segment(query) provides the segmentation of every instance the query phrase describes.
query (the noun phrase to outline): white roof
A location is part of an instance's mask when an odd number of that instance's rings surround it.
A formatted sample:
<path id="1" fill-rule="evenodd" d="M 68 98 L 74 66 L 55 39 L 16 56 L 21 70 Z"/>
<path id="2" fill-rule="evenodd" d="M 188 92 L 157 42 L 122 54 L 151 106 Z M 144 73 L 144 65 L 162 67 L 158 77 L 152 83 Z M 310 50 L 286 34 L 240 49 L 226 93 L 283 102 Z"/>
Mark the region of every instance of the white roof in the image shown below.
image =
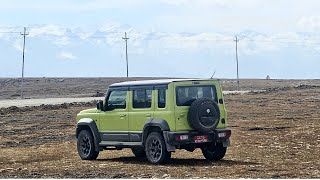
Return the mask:
<path id="1" fill-rule="evenodd" d="M 133 81 L 129 81 L 125 82 L 117 83 L 110 85 L 110 87 L 130 86 L 135 86 L 152 85 L 163 85 L 168 84 L 172 82 L 190 81 L 197 81 L 210 80 L 214 80 L 212 79 L 159 79 L 157 80 L 151 80 Z"/>

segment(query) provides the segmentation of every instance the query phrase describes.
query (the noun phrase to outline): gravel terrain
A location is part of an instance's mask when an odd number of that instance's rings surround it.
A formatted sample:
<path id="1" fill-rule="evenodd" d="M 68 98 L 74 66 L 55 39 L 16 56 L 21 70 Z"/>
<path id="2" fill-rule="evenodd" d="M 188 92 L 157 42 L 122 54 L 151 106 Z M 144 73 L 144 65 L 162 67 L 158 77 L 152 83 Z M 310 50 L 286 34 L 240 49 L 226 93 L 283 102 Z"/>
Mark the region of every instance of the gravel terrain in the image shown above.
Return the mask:
<path id="1" fill-rule="evenodd" d="M 96 96 L 97 92 L 102 93 L 102 94 L 106 92 L 108 86 L 113 83 L 127 81 L 157 79 L 161 78 L 136 77 L 136 78 L 68 78 L 26 78 L 24 82 L 24 96 L 26 99 L 30 99 L 57 98 L 71 98 L 88 97 L 92 97 Z M 239 90 L 243 91 L 260 90 L 271 89 L 276 88 L 295 87 L 301 85 L 316 85 L 320 86 L 320 80 L 260 80 L 240 79 L 240 86 L 242 88 L 238 90 L 236 81 L 228 79 L 228 80 L 221 79 L 220 81 L 224 91 L 235 91 Z M 20 99 L 20 92 L 21 79 L 17 78 L 0 78 L 0 100 L 11 99 Z"/>
<path id="2" fill-rule="evenodd" d="M 17 107 L 34 106 L 39 106 L 43 104 L 44 105 L 48 104 L 53 105 L 57 105 L 65 103 L 75 103 L 88 102 L 102 100 L 105 98 L 103 97 L 80 97 L 78 98 L 54 98 L 36 99 L 29 99 L 5 100 L 0 100 L 0 108 L 8 108 L 13 106 Z"/>
<path id="3" fill-rule="evenodd" d="M 87 97 L 91 97 L 95 96 L 97 92 L 101 93 L 105 93 L 109 85 L 114 83 L 126 81 L 142 80 L 153 79 L 157 78 L 97 78 L 43 78 L 25 78 L 23 91 L 25 99 L 44 98 L 64 98 Z M 19 99 L 21 91 L 21 78 L 0 78 L 0 100 L 5 99 Z"/>
<path id="4" fill-rule="evenodd" d="M 283 86 L 278 86 L 276 81 L 274 86 L 263 87 L 265 81 L 251 83 L 259 85 L 251 89 L 268 89 L 264 92 L 229 95 L 225 95 L 225 101 L 228 112 L 229 126 L 232 130 L 231 146 L 223 160 L 216 162 L 207 162 L 198 149 L 192 153 L 182 150 L 177 150 L 172 159 L 168 164 L 160 166 L 151 165 L 144 159 L 138 159 L 134 157 L 130 150 L 114 151 L 103 151 L 96 161 L 81 161 L 77 155 L 75 135 L 75 116 L 80 110 L 96 106 L 94 102 L 82 103 L 65 103 L 61 105 L 43 105 L 36 107 L 13 107 L 0 109 L 0 178 L 131 178 L 320 178 L 320 161 L 319 157 L 320 151 L 320 90 L 317 81 L 305 83 L 301 81 L 293 81 L 285 82 Z"/>
<path id="5" fill-rule="evenodd" d="M 4 100 L 0 100 L 0 108 L 6 108 L 14 106 L 17 107 L 36 106 L 44 105 L 48 104 L 53 105 L 57 105 L 65 103 L 74 103 L 89 102 L 94 101 L 103 100 L 106 98 L 104 97 L 79 97 L 75 98 L 55 98 L 35 99 L 24 99 Z M 223 94 L 243 94 L 251 92 L 257 92 L 255 91 L 224 91 Z"/>

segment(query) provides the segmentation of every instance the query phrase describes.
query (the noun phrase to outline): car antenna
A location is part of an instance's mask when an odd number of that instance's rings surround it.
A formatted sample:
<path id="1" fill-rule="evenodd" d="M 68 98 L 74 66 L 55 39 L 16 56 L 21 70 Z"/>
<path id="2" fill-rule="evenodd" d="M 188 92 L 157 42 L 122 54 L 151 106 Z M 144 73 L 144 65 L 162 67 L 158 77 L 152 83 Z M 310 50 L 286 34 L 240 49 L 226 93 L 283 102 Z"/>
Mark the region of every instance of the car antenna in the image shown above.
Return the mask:
<path id="1" fill-rule="evenodd" d="M 215 70 L 210 79 L 214 79 L 213 78 L 216 72 Z"/>

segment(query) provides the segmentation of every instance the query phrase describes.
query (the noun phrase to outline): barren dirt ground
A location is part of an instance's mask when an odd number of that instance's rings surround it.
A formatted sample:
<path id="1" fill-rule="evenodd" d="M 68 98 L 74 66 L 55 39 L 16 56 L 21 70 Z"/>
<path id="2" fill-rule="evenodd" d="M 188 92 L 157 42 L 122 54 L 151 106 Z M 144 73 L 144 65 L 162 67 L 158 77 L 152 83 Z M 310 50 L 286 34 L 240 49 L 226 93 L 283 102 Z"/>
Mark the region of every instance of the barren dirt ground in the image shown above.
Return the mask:
<path id="1" fill-rule="evenodd" d="M 23 89 L 25 98 L 55 98 L 90 97 L 94 96 L 98 92 L 105 93 L 105 92 L 110 84 L 118 82 L 140 80 L 155 79 L 157 78 L 141 78 L 137 77 L 137 78 L 78 78 L 25 78 L 24 83 Z M 20 98 L 21 88 L 21 78 L 0 78 L 0 100 L 5 99 L 15 99 Z"/>
<path id="2" fill-rule="evenodd" d="M 90 97 L 95 96 L 96 92 L 105 93 L 105 92 L 110 84 L 118 82 L 127 81 L 154 79 L 158 79 L 160 78 L 142 77 L 138 77 L 134 78 L 64 78 L 26 78 L 24 81 L 24 98 L 62 98 L 85 97 Z M 293 87 L 301 85 L 320 85 L 320 80 L 260 80 L 240 79 L 241 90 L 261 90 L 270 88 Z M 0 78 L 0 100 L 9 99 L 20 99 L 21 78 Z M 238 90 L 237 85 L 235 80 L 225 79 L 221 79 L 220 81 L 224 91 L 231 91 Z"/>
<path id="3" fill-rule="evenodd" d="M 96 161 L 81 161 L 77 154 L 74 134 L 75 130 L 75 116 L 80 110 L 95 106 L 88 103 L 66 104 L 58 106 L 51 105 L 36 107 L 17 108 L 13 107 L 0 110 L 0 178 L 12 177 L 27 178 L 156 178 L 296 178 L 320 178 L 320 86 L 300 86 L 293 88 L 277 88 L 261 93 L 252 93 L 241 95 L 225 95 L 225 101 L 228 112 L 229 126 L 232 130 L 231 145 L 223 161 L 213 162 L 206 161 L 199 150 L 192 153 L 179 149 L 168 164 L 160 166 L 151 165 L 144 159 L 138 159 L 134 157 L 130 150 L 114 151 L 103 151 Z M 296 81 L 297 86 L 303 83 Z M 285 82 L 289 84 L 293 82 Z"/>

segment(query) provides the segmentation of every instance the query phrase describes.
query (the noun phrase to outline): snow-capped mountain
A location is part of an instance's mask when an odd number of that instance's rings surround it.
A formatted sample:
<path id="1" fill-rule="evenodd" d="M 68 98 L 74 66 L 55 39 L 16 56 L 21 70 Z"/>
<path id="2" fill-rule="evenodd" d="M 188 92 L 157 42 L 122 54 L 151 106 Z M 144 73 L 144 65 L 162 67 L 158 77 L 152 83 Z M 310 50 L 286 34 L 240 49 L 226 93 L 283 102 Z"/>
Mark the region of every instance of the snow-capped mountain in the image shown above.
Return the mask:
<path id="1" fill-rule="evenodd" d="M 290 61 L 282 61 L 285 59 L 298 58 L 297 62 L 306 62 L 314 64 L 320 50 L 319 35 L 314 33 L 300 33 L 294 32 L 271 34 L 260 33 L 249 30 L 235 33 L 226 32 L 180 33 L 158 32 L 152 30 L 148 31 L 142 31 L 128 25 L 113 23 L 108 23 L 94 26 L 66 26 L 50 24 L 46 25 L 30 25 L 27 29 L 28 34 L 26 42 L 26 76 L 125 76 L 125 54 L 124 32 L 128 32 L 128 46 L 130 70 L 132 76 L 166 76 L 189 77 L 208 77 L 213 71 L 217 71 L 217 75 L 221 77 L 234 77 L 235 62 L 234 58 L 235 52 L 235 34 L 239 39 L 239 56 L 243 76 L 248 77 L 254 72 L 255 76 L 263 78 L 268 74 L 275 76 L 281 75 L 285 77 L 286 73 L 280 69 L 290 65 Z M 22 27 L 7 27 L 0 30 L 0 44 L 1 52 L 0 56 L 1 68 L 0 76 L 20 76 L 21 56 L 23 40 L 20 34 Z M 265 66 L 261 66 L 261 61 L 265 62 Z"/>

